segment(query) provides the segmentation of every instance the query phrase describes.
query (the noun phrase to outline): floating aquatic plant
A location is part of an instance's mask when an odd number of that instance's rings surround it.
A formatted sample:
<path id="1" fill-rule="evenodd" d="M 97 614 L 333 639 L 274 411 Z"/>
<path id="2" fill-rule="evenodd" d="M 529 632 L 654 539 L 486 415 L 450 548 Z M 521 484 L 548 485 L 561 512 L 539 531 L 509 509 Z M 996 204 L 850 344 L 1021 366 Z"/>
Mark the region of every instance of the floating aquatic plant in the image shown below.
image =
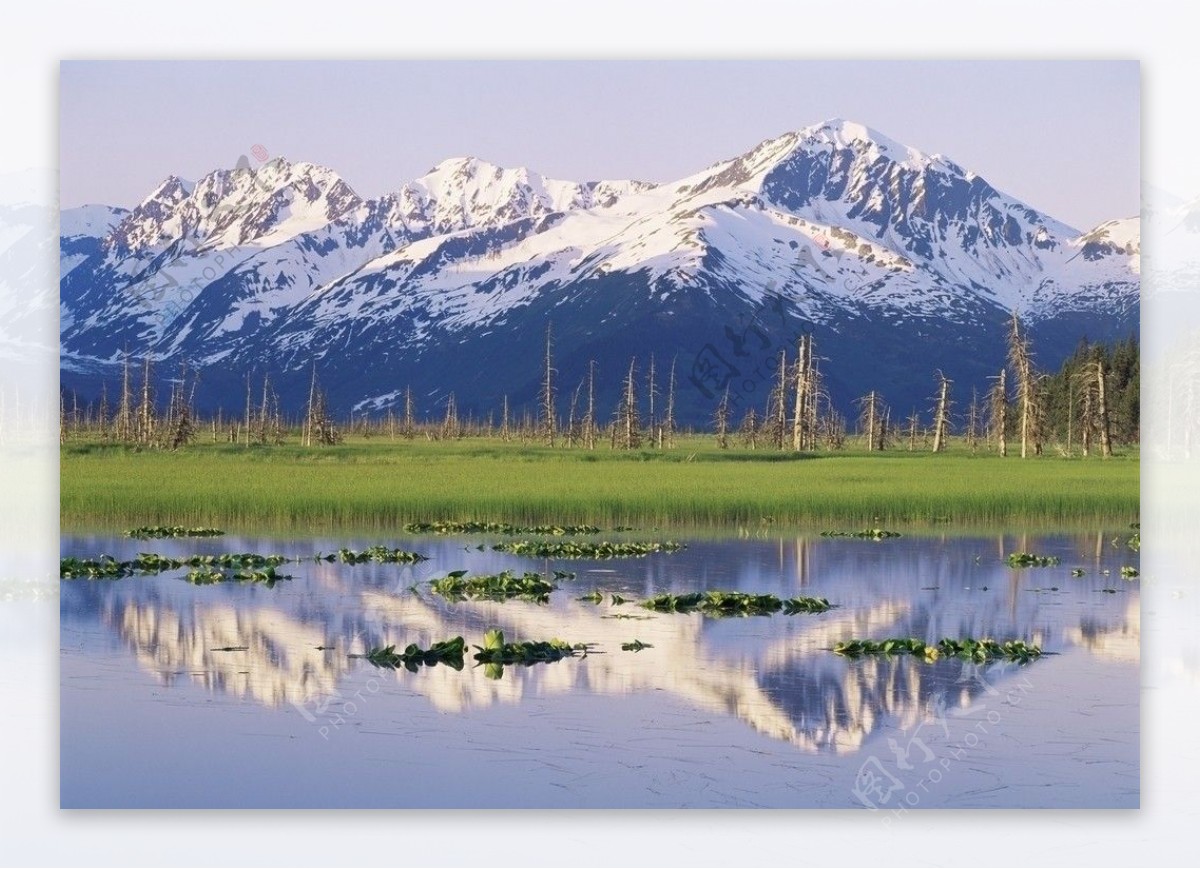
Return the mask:
<path id="1" fill-rule="evenodd" d="M 1126 579 L 1131 579 L 1136 578 L 1140 575 L 1138 569 L 1131 566 L 1122 566 L 1120 570 L 1121 576 Z"/>
<path id="2" fill-rule="evenodd" d="M 540 603 L 547 603 L 550 593 L 558 587 L 538 573 L 530 572 L 518 575 L 508 570 L 495 575 L 465 576 L 465 571 L 458 571 L 430 582 L 431 591 L 451 600 L 478 599 L 497 600 L 520 598 Z"/>
<path id="3" fill-rule="evenodd" d="M 352 657 L 363 657 L 376 667 L 395 669 L 402 666 L 414 673 L 421 665 L 430 667 L 443 664 L 459 671 L 464 665 L 465 642 L 462 636 L 457 636 L 452 639 L 434 643 L 429 649 L 422 649 L 415 644 L 410 644 L 401 652 L 396 652 L 394 644 L 381 648 L 374 648 L 365 655 Z"/>
<path id="4" fill-rule="evenodd" d="M 859 539 L 880 540 L 900 537 L 902 535 L 898 532 L 876 528 L 857 531 L 827 531 L 821 532 L 821 537 L 838 538 L 852 538 Z"/>
<path id="5" fill-rule="evenodd" d="M 259 569 L 249 568 L 233 571 L 206 567 L 190 570 L 186 577 L 187 581 L 193 584 L 200 585 L 216 584 L 224 582 L 259 583 L 272 587 L 279 581 L 292 580 L 292 576 L 278 572 L 275 566 L 267 566 Z"/>
<path id="6" fill-rule="evenodd" d="M 594 644 L 578 643 L 574 644 L 555 638 L 548 641 L 529 641 L 505 643 L 503 630 L 493 629 L 485 633 L 483 646 L 473 646 L 479 651 L 473 656 L 475 660 L 487 666 L 486 675 L 490 678 L 501 678 L 503 665 L 518 664 L 529 666 L 540 663 L 552 663 L 567 657 L 586 656 Z"/>
<path id="7" fill-rule="evenodd" d="M 492 548 L 497 551 L 526 556 L 549 558 L 576 558 L 603 559 L 621 557 L 639 557 L 655 553 L 674 552 L 684 548 L 682 544 L 672 541 L 656 542 L 562 541 L 538 541 L 522 540 L 495 544 Z"/>
<path id="8" fill-rule="evenodd" d="M 143 539 L 150 538 L 216 537 L 224 535 L 225 531 L 214 528 L 188 528 L 181 526 L 143 526 L 124 531 L 126 537 Z"/>
<path id="9" fill-rule="evenodd" d="M 466 522 L 445 521 L 441 522 L 412 522 L 405 525 L 405 530 L 411 533 L 429 533 L 438 535 L 461 534 L 478 534 L 483 533 L 513 535 L 522 534 L 564 536 L 592 535 L 602 533 L 602 529 L 592 525 L 568 525 L 550 524 L 523 526 L 494 522 Z"/>
<path id="10" fill-rule="evenodd" d="M 60 579 L 117 579 L 137 575 L 145 575 L 186 568 L 218 568 L 235 569 L 273 567 L 288 561 L 287 557 L 279 555 L 264 556 L 251 553 L 229 553 L 213 555 L 197 555 L 181 558 L 175 558 L 152 553 L 141 553 L 133 559 L 122 561 L 103 554 L 99 559 L 60 558 Z"/>
<path id="11" fill-rule="evenodd" d="M 1006 562 L 1010 567 L 1018 568 L 1035 567 L 1047 567 L 1060 565 L 1061 560 L 1058 556 L 1041 556 L 1030 553 L 1012 553 L 1007 557 Z"/>
<path id="12" fill-rule="evenodd" d="M 641 641 L 636 639 L 631 642 L 622 643 L 621 649 L 625 651 L 639 652 L 644 649 L 649 648 L 653 648 L 653 644 L 644 643 Z"/>
<path id="13" fill-rule="evenodd" d="M 733 616 L 768 615 L 779 612 L 789 615 L 825 612 L 833 607 L 825 598 L 802 597 L 783 599 L 771 594 L 752 594 L 740 592 L 714 590 L 677 595 L 664 593 L 641 602 L 641 606 L 656 612 L 669 613 L 683 613 L 698 612 L 712 617 Z"/>
<path id="14" fill-rule="evenodd" d="M 832 648 L 835 653 L 851 658 L 864 656 L 909 654 L 930 661 L 945 657 L 980 663 L 996 660 L 1006 660 L 1025 664 L 1043 655 L 1040 647 L 1017 640 L 1001 642 L 990 639 L 965 638 L 961 639 L 944 638 L 933 644 L 928 644 L 917 638 L 890 638 L 881 640 L 854 639 L 838 643 Z"/>
<path id="15" fill-rule="evenodd" d="M 415 552 L 391 548 L 381 545 L 376 545 L 360 551 L 344 548 L 339 549 L 336 554 L 324 556 L 325 560 L 331 561 L 335 559 L 345 564 L 357 564 L 369 562 L 384 563 L 398 563 L 413 564 L 427 560 L 427 557 Z"/>

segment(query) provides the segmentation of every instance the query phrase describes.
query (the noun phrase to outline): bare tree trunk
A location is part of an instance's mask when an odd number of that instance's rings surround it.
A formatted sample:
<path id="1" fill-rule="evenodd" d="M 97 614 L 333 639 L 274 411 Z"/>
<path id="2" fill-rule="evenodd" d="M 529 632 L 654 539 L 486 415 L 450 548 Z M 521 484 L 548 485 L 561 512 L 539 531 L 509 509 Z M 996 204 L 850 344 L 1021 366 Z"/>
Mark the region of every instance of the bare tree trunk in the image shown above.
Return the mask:
<path id="1" fill-rule="evenodd" d="M 411 386 L 406 386 L 405 395 L 404 421 L 403 426 L 402 433 L 405 438 L 410 440 L 414 437 L 416 432 L 415 423 L 415 415 L 414 404 L 412 396 Z"/>
<path id="2" fill-rule="evenodd" d="M 998 454 L 1002 457 L 1007 457 L 1007 443 L 1008 401 L 1006 381 L 1006 371 L 1002 368 L 999 373 L 996 385 L 993 389 L 991 404 L 991 410 L 992 422 L 996 437 Z"/>
<path id="3" fill-rule="evenodd" d="M 134 438 L 133 427 L 133 401 L 132 397 L 130 367 L 127 349 L 123 361 L 123 373 L 122 390 L 117 419 L 117 439 L 125 443 L 130 443 Z"/>
<path id="4" fill-rule="evenodd" d="M 714 426 L 719 448 L 724 449 L 728 448 L 728 429 L 730 420 L 729 403 L 729 385 L 726 385 L 723 397 L 714 414 Z"/>
<path id="5" fill-rule="evenodd" d="M 1089 386 L 1083 393 L 1080 413 L 1081 419 L 1081 440 L 1082 456 L 1089 457 L 1091 449 L 1091 436 L 1094 423 L 1092 409 L 1092 390 Z"/>
<path id="6" fill-rule="evenodd" d="M 1098 359 L 1096 363 L 1096 381 L 1098 424 L 1102 458 L 1107 458 L 1112 456 L 1110 429 L 1110 423 L 1107 405 L 1106 392 L 1106 375 L 1103 359 Z"/>
<path id="7" fill-rule="evenodd" d="M 151 360 L 148 353 L 144 362 L 141 405 L 138 409 L 138 424 L 137 441 L 144 445 L 150 445 L 154 439 L 155 418 L 153 393 L 151 387 Z"/>
<path id="8" fill-rule="evenodd" d="M 647 377 L 648 383 L 648 406 L 649 413 L 647 425 L 651 446 L 662 447 L 657 426 L 658 421 L 656 415 L 655 400 L 657 392 L 654 354 L 652 353 L 649 358 L 648 373 Z"/>
<path id="9" fill-rule="evenodd" d="M 1026 459 L 1030 446 L 1039 454 L 1041 449 L 1039 427 L 1038 391 L 1037 376 L 1033 366 L 1032 354 L 1027 337 L 1021 333 L 1019 319 L 1014 311 L 1009 342 L 1009 363 L 1014 370 L 1020 414 L 1021 457 Z"/>
<path id="10" fill-rule="evenodd" d="M 940 382 L 939 395 L 935 412 L 935 427 L 932 451 L 936 453 L 941 452 L 944 448 L 949 426 L 949 388 L 951 381 L 938 371 Z"/>
<path id="11" fill-rule="evenodd" d="M 809 384 L 808 365 L 810 361 L 808 335 L 802 335 L 798 343 L 798 353 L 795 377 L 795 391 L 792 426 L 792 449 L 797 452 L 805 447 L 804 426 L 807 417 L 807 391 Z"/>
<path id="12" fill-rule="evenodd" d="M 246 394 L 245 417 L 244 421 L 246 436 L 246 445 L 250 446 L 251 418 L 251 378 L 250 373 L 248 370 L 246 381 Z"/>
<path id="13" fill-rule="evenodd" d="M 675 405 L 676 367 L 677 357 L 673 357 L 669 374 L 669 378 L 666 411 L 660 430 L 660 448 L 662 448 L 661 433 L 665 432 L 667 449 L 674 449 L 675 419 Z"/>
<path id="14" fill-rule="evenodd" d="M 259 424 L 258 437 L 259 443 L 265 445 L 268 441 L 268 417 L 269 395 L 269 382 L 268 375 L 264 373 L 262 400 L 259 412 Z"/>
<path id="15" fill-rule="evenodd" d="M 316 388 L 315 361 L 313 365 L 310 383 L 310 390 L 306 410 L 304 423 L 302 433 L 302 445 L 307 447 L 312 445 L 312 428 L 314 405 Z"/>
<path id="16" fill-rule="evenodd" d="M 639 423 L 637 410 L 636 389 L 636 358 L 632 358 L 623 386 L 622 397 L 618 410 L 613 437 L 616 446 L 619 437 L 619 446 L 623 449 L 635 449 L 639 444 Z"/>
<path id="17" fill-rule="evenodd" d="M 873 390 L 867 395 L 861 398 L 856 402 L 863 406 L 860 417 L 860 426 L 865 430 L 867 447 L 868 451 L 883 450 L 884 432 L 887 426 L 884 417 L 884 409 L 878 393 Z"/>
<path id="18" fill-rule="evenodd" d="M 1069 458 L 1072 452 L 1073 440 L 1074 397 L 1073 384 L 1070 378 L 1068 378 L 1068 398 L 1067 421 L 1066 453 Z"/>
<path id="19" fill-rule="evenodd" d="M 108 419 L 110 411 L 107 394 L 107 384 L 103 382 L 99 410 L 99 436 L 103 439 L 107 440 L 109 432 L 108 427 L 109 420 Z"/>
<path id="20" fill-rule="evenodd" d="M 581 380 L 572 394 L 569 409 L 568 426 L 565 433 L 565 445 L 568 449 L 574 445 L 578 435 L 576 424 L 576 414 L 579 400 L 585 381 Z"/>
<path id="21" fill-rule="evenodd" d="M 549 323 L 546 328 L 544 375 L 540 397 L 541 415 L 540 425 L 541 429 L 541 436 L 545 444 L 551 447 L 555 446 L 556 430 L 556 420 L 553 379 L 554 370 L 552 364 L 552 327 Z"/>
<path id="22" fill-rule="evenodd" d="M 596 361 L 591 359 L 588 366 L 588 386 L 587 409 L 584 424 L 584 444 L 587 449 L 594 450 L 597 430 L 594 399 L 594 377 Z"/>

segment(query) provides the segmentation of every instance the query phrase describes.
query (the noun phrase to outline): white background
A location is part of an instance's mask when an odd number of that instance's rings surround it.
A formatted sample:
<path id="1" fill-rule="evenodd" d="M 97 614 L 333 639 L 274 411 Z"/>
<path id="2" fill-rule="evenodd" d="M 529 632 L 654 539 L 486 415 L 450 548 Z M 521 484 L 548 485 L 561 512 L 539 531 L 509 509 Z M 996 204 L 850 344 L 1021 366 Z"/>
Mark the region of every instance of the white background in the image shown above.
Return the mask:
<path id="1" fill-rule="evenodd" d="M 1155 285 L 1153 269 L 1144 274 L 1143 591 L 1143 809 L 1129 812 L 912 812 L 886 828 L 867 812 L 482 812 L 166 813 L 60 812 L 57 808 L 57 579 L 52 575 L 57 544 L 56 385 L 57 287 L 45 277 L 5 271 L 0 261 L 0 314 L 27 313 L 16 333 L 0 331 L 0 476 L 5 494 L 0 515 L 0 863 L 138 865 L 793 865 L 1194 864 L 1200 860 L 1196 723 L 1200 690 L 1196 573 L 1200 479 L 1195 459 L 1165 453 L 1167 419 L 1151 404 L 1168 376 L 1196 379 L 1178 360 L 1199 353 L 1200 333 L 1179 321 L 1188 311 L 1188 287 Z M 1144 181 L 1185 198 L 1200 196 L 1197 36 L 1180 3 L 1037 2 L 733 3 L 589 3 L 425 4 L 269 2 L 170 4 L 158 3 L 9 5 L 0 40 L 4 131 L 0 138 L 0 175 L 33 168 L 54 168 L 57 149 L 57 62 L 63 58 L 660 57 L 1133 58 L 1142 60 Z M 1169 425 L 1189 427 L 1198 420 L 1176 406 Z M 56 256 L 55 226 L 46 222 L 47 258 Z M 1147 260 L 1156 243 L 1154 227 L 1145 228 Z M 1063 93 L 1062 100 L 1089 99 L 1087 93 Z M 40 202 L 53 202 L 53 189 L 43 187 Z"/>

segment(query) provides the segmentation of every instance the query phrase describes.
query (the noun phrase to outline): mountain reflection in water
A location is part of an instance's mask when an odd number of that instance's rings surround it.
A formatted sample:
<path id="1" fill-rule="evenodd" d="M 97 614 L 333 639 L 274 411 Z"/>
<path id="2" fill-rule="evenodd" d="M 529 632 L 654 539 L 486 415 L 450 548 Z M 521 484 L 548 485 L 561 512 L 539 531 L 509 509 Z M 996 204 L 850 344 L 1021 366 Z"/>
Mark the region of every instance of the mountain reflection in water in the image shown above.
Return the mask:
<path id="1" fill-rule="evenodd" d="M 348 676 L 371 665 L 349 656 L 383 645 L 429 644 L 458 635 L 479 644 L 486 629 L 500 627 L 507 638 L 596 643 L 597 654 L 547 665 L 506 667 L 501 679 L 489 679 L 469 658 L 462 672 L 443 666 L 408 672 L 374 671 L 384 688 L 418 695 L 439 711 L 458 713 L 540 697 L 576 693 L 616 696 L 661 691 L 698 708 L 735 717 L 762 733 L 810 752 L 855 753 L 883 727 L 904 729 L 971 705 L 980 693 L 1016 676 L 1018 667 L 942 661 L 930 664 L 908 657 L 848 661 L 828 651 L 834 643 L 853 637 L 918 636 L 930 642 L 944 636 L 1018 638 L 1057 653 L 1080 649 L 1107 661 L 1137 665 L 1140 632 L 1137 584 L 1119 579 L 1119 566 L 1137 563 L 1137 554 L 1108 545 L 1111 533 L 1072 537 L 906 538 L 878 543 L 850 540 L 695 540 L 681 553 L 628 561 L 592 562 L 533 561 L 464 547 L 462 539 L 404 541 L 432 558 L 419 570 L 393 565 L 348 566 L 313 561 L 287 567 L 296 578 L 272 589 L 232 586 L 192 587 L 173 575 L 111 582 L 71 582 L 63 586 L 63 621 L 98 621 L 131 651 L 139 668 L 170 688 L 183 680 L 275 710 L 337 696 Z M 635 599 L 664 591 L 677 593 L 708 588 L 826 597 L 839 607 L 825 614 L 714 620 L 695 615 L 653 615 L 635 605 L 611 606 L 611 592 Z M 456 569 L 485 572 L 559 568 L 577 571 L 544 606 L 523 602 L 447 602 L 412 583 Z M 334 548 L 324 541 L 280 543 L 230 539 L 221 545 L 235 551 L 280 551 L 297 556 Z M 1008 569 L 1001 557 L 1017 550 L 1060 555 L 1060 569 Z M 94 554 L 94 539 L 64 542 L 64 554 Z M 606 593 L 600 606 L 575 600 L 595 587 Z M 620 645 L 635 638 L 653 647 L 638 653 L 623 652 Z M 194 541 L 174 542 L 175 552 L 199 548 Z M 104 551 L 119 550 L 122 540 L 104 540 Z M 1082 579 L 1068 576 L 1074 566 L 1087 570 Z"/>

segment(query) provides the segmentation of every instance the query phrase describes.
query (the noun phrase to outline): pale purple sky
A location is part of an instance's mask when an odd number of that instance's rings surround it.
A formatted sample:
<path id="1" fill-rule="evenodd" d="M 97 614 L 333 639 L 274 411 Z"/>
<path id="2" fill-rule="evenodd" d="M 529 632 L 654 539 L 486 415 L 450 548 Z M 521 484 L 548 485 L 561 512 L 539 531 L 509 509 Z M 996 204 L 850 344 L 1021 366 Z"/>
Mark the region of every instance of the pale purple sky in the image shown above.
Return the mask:
<path id="1" fill-rule="evenodd" d="M 833 117 L 855 120 L 928 153 L 940 152 L 1029 204 L 1081 229 L 1140 211 L 1140 81 L 1136 61 L 317 61 L 232 62 L 68 61 L 61 65 L 60 155 L 62 207 L 98 202 L 132 207 L 170 173 L 194 180 L 260 145 L 271 155 L 319 163 L 336 171 L 362 196 L 388 193 L 447 157 L 472 155 L 506 166 L 522 165 L 551 177 L 574 180 L 633 178 L 668 182 L 745 151 L 762 140 Z"/>

